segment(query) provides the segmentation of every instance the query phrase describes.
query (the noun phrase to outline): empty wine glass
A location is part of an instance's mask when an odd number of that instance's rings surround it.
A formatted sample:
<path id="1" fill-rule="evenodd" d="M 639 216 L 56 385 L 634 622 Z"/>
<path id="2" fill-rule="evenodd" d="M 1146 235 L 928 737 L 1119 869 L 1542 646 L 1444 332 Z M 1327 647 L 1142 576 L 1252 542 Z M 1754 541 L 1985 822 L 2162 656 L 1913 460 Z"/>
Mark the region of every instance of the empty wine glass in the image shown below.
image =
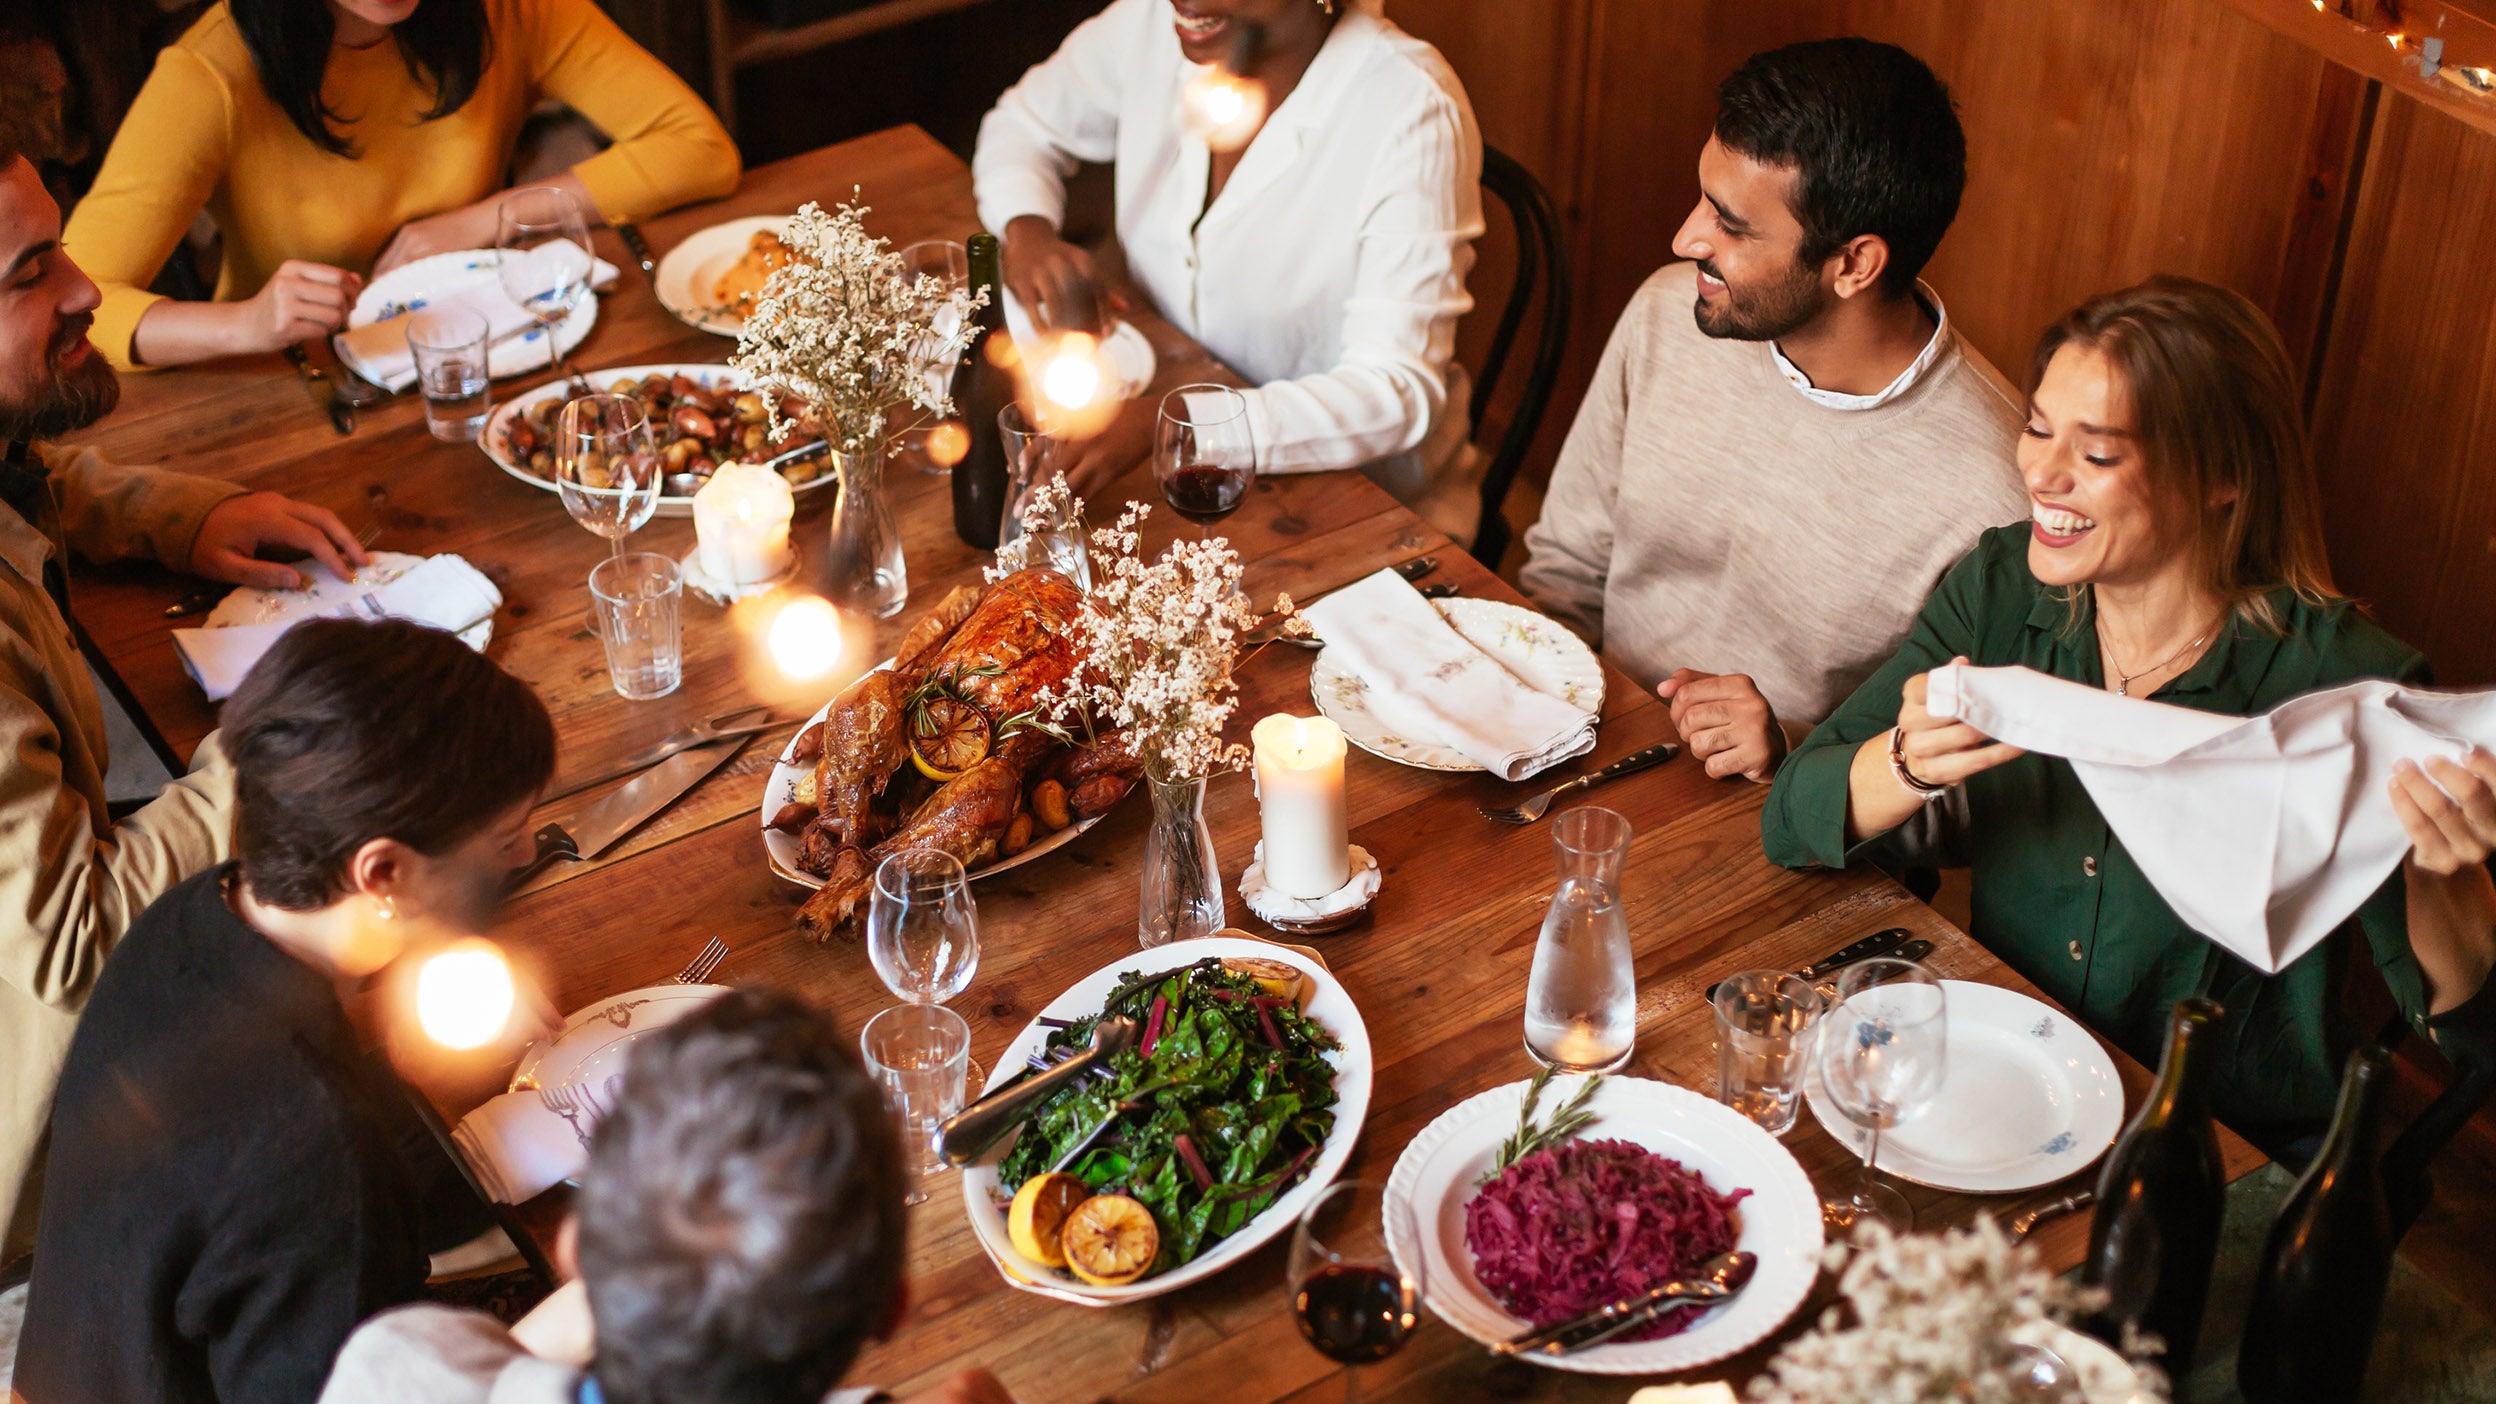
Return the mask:
<path id="1" fill-rule="evenodd" d="M 1844 1231 L 1870 1219 L 1901 1233 L 1913 1228 L 1913 1208 L 1899 1191 L 1878 1181 L 1877 1161 L 1881 1132 L 1923 1108 L 1940 1091 L 1947 1063 L 1946 996 L 1939 977 L 1919 963 L 1882 957 L 1847 968 L 1839 984 L 1836 1007 L 1824 1019 L 1820 1038 L 1822 1079 L 1833 1102 L 1846 1118 L 1870 1132 L 1862 1170 L 1851 1195 L 1823 1200 L 1824 1219 L 1832 1230 Z"/>
<path id="2" fill-rule="evenodd" d="M 932 335 L 922 340 L 916 349 L 921 373 L 933 398 L 948 393 L 957 367 L 966 315 L 962 306 L 969 294 L 968 252 L 962 243 L 948 240 L 927 240 L 908 245 L 898 253 L 906 276 L 935 278 L 944 284 L 953 299 L 934 316 Z M 949 475 L 952 465 L 927 451 L 927 442 L 934 425 L 921 424 L 896 437 L 895 454 L 931 475 Z"/>
<path id="3" fill-rule="evenodd" d="M 566 403 L 559 415 L 554 445 L 556 484 L 566 509 L 586 529 L 611 541 L 611 554 L 622 555 L 624 540 L 652 518 L 660 493 L 664 467 L 641 403 L 631 395 L 584 394 Z"/>
<path id="4" fill-rule="evenodd" d="M 577 203 L 568 192 L 549 185 L 511 191 L 497 205 L 497 274 L 507 295 L 539 322 L 551 359 L 580 390 L 588 386 L 560 349 L 556 329 L 589 295 L 594 262 L 585 221 Z"/>
<path id="5" fill-rule="evenodd" d="M 1294 1317 L 1304 1338 L 1321 1353 L 1350 1367 L 1382 1360 L 1397 1351 L 1416 1327 L 1425 1292 L 1426 1254 L 1410 1205 L 1391 1200 L 1382 1183 L 1345 1180 L 1323 1189 L 1301 1213 L 1294 1233 L 1289 1268 Z M 1400 1264 L 1390 1249 L 1387 1226 L 1391 1217 L 1400 1218 L 1398 1235 L 1413 1246 L 1409 1263 Z M 1356 1376 L 1346 1369 L 1346 1399 L 1355 1398 Z"/>
<path id="6" fill-rule="evenodd" d="M 897 997 L 915 1003 L 945 1003 L 969 986 L 979 959 L 978 914 L 963 865 L 948 854 L 929 849 L 910 849 L 885 858 L 877 869 L 868 913 L 867 940 L 869 957 L 880 978 Z"/>
<path id="7" fill-rule="evenodd" d="M 1170 508 L 1207 530 L 1241 505 L 1256 476 L 1256 458 L 1246 399 L 1235 388 L 1204 383 L 1182 386 L 1166 395 L 1160 405 L 1153 462 L 1155 474 Z"/>

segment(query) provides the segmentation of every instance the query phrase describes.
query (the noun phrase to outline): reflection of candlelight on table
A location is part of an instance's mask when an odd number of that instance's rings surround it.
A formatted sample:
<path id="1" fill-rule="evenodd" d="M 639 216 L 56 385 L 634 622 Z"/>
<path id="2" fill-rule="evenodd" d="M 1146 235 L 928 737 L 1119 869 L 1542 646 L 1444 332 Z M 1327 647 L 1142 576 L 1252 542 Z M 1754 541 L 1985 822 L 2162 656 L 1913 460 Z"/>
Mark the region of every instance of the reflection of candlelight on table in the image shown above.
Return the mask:
<path id="1" fill-rule="evenodd" d="M 418 976 L 416 994 L 418 1021 L 428 1038 L 449 1049 L 462 1050 L 480 1047 L 494 1039 L 505 1027 L 515 1002 L 515 989 L 509 965 L 496 945 L 480 937 L 458 940 L 427 959 Z"/>
<path id="2" fill-rule="evenodd" d="M 1257 791 L 1261 807 L 1264 875 L 1267 885 L 1285 895 L 1302 899 L 1322 898 L 1342 888 L 1351 877 L 1344 775 L 1346 748 L 1341 729 L 1330 719 L 1275 714 L 1258 721 L 1252 732 Z"/>
<path id="3" fill-rule="evenodd" d="M 775 470 L 754 464 L 730 463 L 721 465 L 692 500 L 701 573 L 722 584 L 734 586 L 758 585 L 779 577 L 790 564 L 789 532 L 794 510 L 793 492 L 785 479 Z"/>

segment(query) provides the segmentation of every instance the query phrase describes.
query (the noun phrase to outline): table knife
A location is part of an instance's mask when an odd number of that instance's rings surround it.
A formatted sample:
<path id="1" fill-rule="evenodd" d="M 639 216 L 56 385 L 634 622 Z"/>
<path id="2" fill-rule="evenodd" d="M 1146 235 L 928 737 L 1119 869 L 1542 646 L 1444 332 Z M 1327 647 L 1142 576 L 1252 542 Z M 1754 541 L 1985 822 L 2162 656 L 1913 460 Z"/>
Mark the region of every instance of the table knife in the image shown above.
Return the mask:
<path id="1" fill-rule="evenodd" d="M 1892 927 L 1860 939 L 1795 972 L 1796 976 L 1809 983 L 1817 981 L 1846 966 L 1894 952 L 1909 940 L 1912 933 L 1904 927 Z M 1723 982 L 1719 981 L 1706 990 L 1706 998 L 1713 1003 Z"/>
<path id="2" fill-rule="evenodd" d="M 627 247 L 645 275 L 655 287 L 656 268 L 649 245 L 636 224 L 629 221 L 611 221 L 610 225 Z"/>
<path id="3" fill-rule="evenodd" d="M 1682 1305 L 1711 1306 L 1736 1294 L 1750 1282 L 1758 1264 L 1754 1253 L 1735 1251 L 1701 1265 L 1709 1272 L 1665 1282 L 1648 1291 L 1491 1345 L 1495 1354 L 1514 1355 L 1542 1352 L 1564 1354 L 1651 1320 L 1664 1309 Z"/>
<path id="4" fill-rule="evenodd" d="M 510 882 L 515 890 L 556 860 L 587 861 L 595 858 L 661 812 L 731 758 L 750 738 L 740 736 L 680 752 L 656 764 L 612 792 L 569 816 L 544 824 L 535 834 L 536 855 Z"/>
<path id="5" fill-rule="evenodd" d="M 338 396 L 336 386 L 323 371 L 313 365 L 307 352 L 301 344 L 289 344 L 283 351 L 317 406 L 324 411 L 339 436 L 351 435 L 355 427 L 354 409 Z"/>

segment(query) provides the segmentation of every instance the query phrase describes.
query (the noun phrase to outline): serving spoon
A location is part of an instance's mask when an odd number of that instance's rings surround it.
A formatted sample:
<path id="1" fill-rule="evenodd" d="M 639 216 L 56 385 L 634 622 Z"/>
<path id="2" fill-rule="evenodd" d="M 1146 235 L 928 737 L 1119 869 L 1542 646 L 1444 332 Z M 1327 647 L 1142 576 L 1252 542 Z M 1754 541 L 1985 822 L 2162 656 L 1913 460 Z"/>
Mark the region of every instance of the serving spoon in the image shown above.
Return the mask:
<path id="1" fill-rule="evenodd" d="M 1118 1016 L 1097 1021 L 1089 1047 L 1040 1073 L 989 1095 L 942 1122 L 938 1130 L 938 1151 L 948 1165 L 968 1166 L 1015 1125 L 1038 1103 L 1135 1044 L 1141 1031 L 1133 1017 Z"/>
<path id="2" fill-rule="evenodd" d="M 1642 1295 L 1617 1301 L 1598 1309 L 1493 1345 L 1490 1349 L 1501 1355 L 1518 1355 L 1538 1351 L 1564 1355 L 1599 1344 L 1648 1321 L 1665 1310 L 1684 1305 L 1711 1305 L 1738 1293 L 1749 1281 L 1757 1268 L 1757 1254 L 1738 1250 L 1717 1255 L 1703 1262 L 1691 1276 L 1664 1283 Z"/>

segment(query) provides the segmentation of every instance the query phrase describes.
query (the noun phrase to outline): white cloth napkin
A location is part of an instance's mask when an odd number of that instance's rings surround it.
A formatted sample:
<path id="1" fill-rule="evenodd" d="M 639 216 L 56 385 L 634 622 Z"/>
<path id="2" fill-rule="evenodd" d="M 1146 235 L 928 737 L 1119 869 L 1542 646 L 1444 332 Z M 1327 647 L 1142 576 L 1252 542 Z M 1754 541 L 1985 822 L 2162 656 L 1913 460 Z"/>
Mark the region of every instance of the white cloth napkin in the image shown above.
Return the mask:
<path id="1" fill-rule="evenodd" d="M 392 316 L 354 326 L 332 338 L 333 348 L 343 363 L 363 379 L 397 393 L 415 384 L 418 374 L 406 337 L 405 315 L 420 308 L 461 305 L 486 319 L 489 368 L 498 355 L 517 355 L 517 338 L 536 325 L 535 317 L 504 290 L 493 261 L 494 250 L 479 251 L 479 266 L 451 278 L 422 297 L 408 299 Z M 602 290 L 611 285 L 619 270 L 603 260 L 592 260 L 591 287 Z"/>
<path id="2" fill-rule="evenodd" d="M 211 702 L 230 697 L 248 672 L 286 630 L 303 619 L 320 617 L 399 618 L 457 633 L 491 618 L 503 599 L 491 580 L 456 554 L 429 557 L 388 582 L 374 585 L 343 581 L 316 563 L 302 567 L 311 584 L 297 596 L 271 593 L 281 617 L 267 623 L 173 630 L 173 641 L 183 664 Z"/>
<path id="3" fill-rule="evenodd" d="M 1392 569 L 1385 569 L 1308 605 L 1303 613 L 1340 663 L 1364 682 L 1369 709 L 1391 728 L 1410 737 L 1446 745 L 1506 780 L 1521 780 L 1594 747 L 1596 716 L 1531 687 L 1448 625 L 1439 612 Z"/>
<path id="4" fill-rule="evenodd" d="M 585 1163 L 591 1133 L 612 1103 L 621 1077 L 619 1073 L 592 1087 L 576 1087 L 578 1105 L 569 1118 L 550 1109 L 539 1091 L 503 1093 L 472 1110 L 452 1131 L 453 1142 L 487 1194 L 497 1203 L 517 1204 L 576 1174 Z"/>
<path id="5" fill-rule="evenodd" d="M 2412 847 L 2387 794 L 2399 760 L 2460 759 L 2470 743 L 2496 747 L 2496 692 L 2427 692 L 2376 679 L 2293 698 L 2261 717 L 2235 718 L 2110 693 L 2020 667 L 1982 668 L 1953 664 L 1932 671 L 1926 706 L 1936 716 L 1962 720 L 1996 740 L 2067 759 L 2146 878 L 2187 923 L 2261 971 L 2275 973 L 2318 944 L 2384 882 Z"/>

